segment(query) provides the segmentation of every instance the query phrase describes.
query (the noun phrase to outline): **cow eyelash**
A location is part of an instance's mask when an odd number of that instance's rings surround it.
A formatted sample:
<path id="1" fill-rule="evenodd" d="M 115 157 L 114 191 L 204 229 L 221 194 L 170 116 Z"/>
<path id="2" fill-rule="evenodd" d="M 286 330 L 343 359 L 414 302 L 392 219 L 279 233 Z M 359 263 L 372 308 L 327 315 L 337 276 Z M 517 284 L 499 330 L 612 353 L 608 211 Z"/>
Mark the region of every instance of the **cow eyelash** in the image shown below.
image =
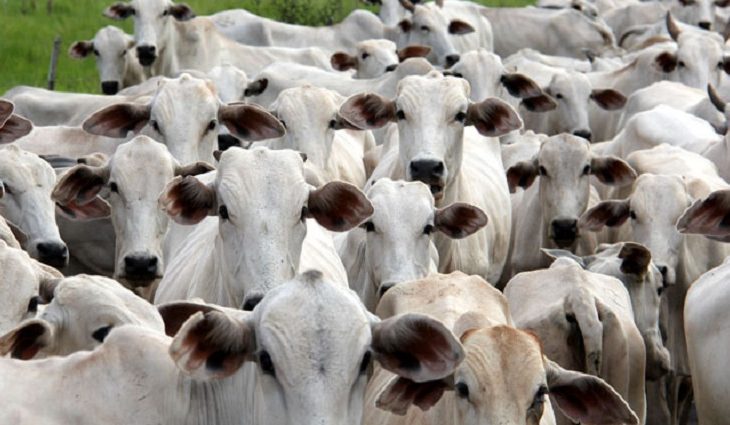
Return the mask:
<path id="1" fill-rule="evenodd" d="M 461 111 L 456 114 L 455 119 L 456 121 L 461 123 L 465 122 L 466 117 L 466 113 L 462 111 Z"/>
<path id="2" fill-rule="evenodd" d="M 274 377 L 276 376 L 275 369 L 274 365 L 268 352 L 265 351 L 261 351 L 258 356 L 259 360 L 259 364 L 263 372 Z"/>
<path id="3" fill-rule="evenodd" d="M 430 235 L 434 230 L 434 226 L 430 224 L 429 224 L 424 227 L 423 232 L 426 235 Z"/>
<path id="4" fill-rule="evenodd" d="M 159 126 L 159 123 L 155 120 L 153 120 L 152 119 L 151 124 L 153 128 L 157 133 L 162 134 L 161 130 Z"/>
<path id="5" fill-rule="evenodd" d="M 370 220 L 362 225 L 366 232 L 373 232 L 375 231 L 375 227 L 373 223 Z"/>
<path id="6" fill-rule="evenodd" d="M 3 183 L 3 187 L 5 192 L 10 195 L 14 194 L 13 193 L 13 192 L 10 187 L 9 187 L 7 183 Z"/>
<path id="7" fill-rule="evenodd" d="M 221 205 L 223 206 L 220 206 L 218 211 L 220 219 L 227 220 L 229 219 L 229 214 L 226 206 L 225 205 Z"/>
<path id="8" fill-rule="evenodd" d="M 216 121 L 215 119 L 210 121 L 207 127 L 207 131 L 214 131 L 217 126 L 217 119 Z"/>
<path id="9" fill-rule="evenodd" d="M 457 394 L 460 398 L 468 400 L 469 398 L 469 388 L 467 384 L 463 382 L 460 382 L 455 385 L 455 389 L 457 393 Z"/>
<path id="10" fill-rule="evenodd" d="M 370 55 L 367 53 L 363 53 L 361 56 L 361 57 L 363 60 L 367 59 Z"/>
<path id="11" fill-rule="evenodd" d="M 591 167 L 590 165 L 586 165 L 583 169 L 582 174 L 585 175 L 589 175 L 591 172 Z"/>
<path id="12" fill-rule="evenodd" d="M 118 193 L 118 186 L 115 182 L 111 182 L 110 185 L 110 191 L 116 193 Z"/>
<path id="13" fill-rule="evenodd" d="M 398 110 L 396 114 L 398 120 L 405 120 L 405 114 L 403 110 Z"/>
<path id="14" fill-rule="evenodd" d="M 540 176 L 542 176 L 547 177 L 548 175 L 546 170 L 543 166 L 539 166 L 538 171 Z"/>
<path id="15" fill-rule="evenodd" d="M 636 217 L 636 213 L 632 210 L 630 210 L 629 215 L 632 220 L 635 220 L 637 216 Z"/>
<path id="16" fill-rule="evenodd" d="M 331 119 L 328 125 L 330 129 L 335 129 L 337 125 L 337 121 L 335 119 Z"/>
<path id="17" fill-rule="evenodd" d="M 429 27 L 424 25 L 420 27 L 421 31 L 425 31 L 426 32 L 430 31 L 430 28 Z"/>

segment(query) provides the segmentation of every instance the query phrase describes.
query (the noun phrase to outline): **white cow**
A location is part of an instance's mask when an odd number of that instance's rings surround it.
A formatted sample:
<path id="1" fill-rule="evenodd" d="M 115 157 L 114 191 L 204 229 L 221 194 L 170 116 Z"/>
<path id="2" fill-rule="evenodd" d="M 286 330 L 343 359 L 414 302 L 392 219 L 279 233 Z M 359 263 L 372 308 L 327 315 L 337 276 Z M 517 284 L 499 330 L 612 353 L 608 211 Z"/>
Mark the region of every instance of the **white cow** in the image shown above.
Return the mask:
<path id="1" fill-rule="evenodd" d="M 163 276 L 168 256 L 163 255 L 163 244 L 168 232 L 168 216 L 158 208 L 158 198 L 160 194 L 174 177 L 201 174 L 214 169 L 203 161 L 181 166 L 163 145 L 145 136 L 138 136 L 130 141 L 121 145 L 106 165 L 99 166 L 77 165 L 66 172 L 57 183 L 52 195 L 55 202 L 71 217 L 94 218 L 111 217 L 115 235 L 114 277 L 130 287 L 146 287 Z M 104 187 L 109 189 L 108 201 L 98 196 Z M 104 208 L 89 209 L 89 203 L 104 203 Z"/>
<path id="2" fill-rule="evenodd" d="M 365 423 L 387 425 L 432 424 L 476 425 L 484 423 L 546 425 L 555 423 L 553 407 L 580 423 L 615 423 L 638 424 L 637 418 L 622 398 L 600 378 L 563 369 L 543 355 L 542 344 L 535 335 L 514 328 L 505 296 L 482 279 L 456 272 L 400 284 L 388 291 L 378 305 L 377 313 L 382 318 L 395 318 L 414 313 L 437 318 L 458 337 L 464 360 L 456 364 L 444 379 L 428 382 L 409 381 L 376 367 L 367 389 Z"/>
<path id="3" fill-rule="evenodd" d="M 529 160 L 517 163 L 506 171 L 511 193 L 519 186 L 526 190 L 519 203 L 513 206 L 513 242 L 506 274 L 501 278 L 505 282 L 510 277 L 520 272 L 534 270 L 545 267 L 549 264 L 548 259 L 541 253 L 541 248 L 563 248 L 584 256 L 595 251 L 596 241 L 592 234 L 581 234 L 577 225 L 579 217 L 598 200 L 591 183 L 591 176 L 595 176 L 601 183 L 619 187 L 631 184 L 637 176 L 636 172 L 623 160 L 611 156 L 603 157 L 592 153 L 588 142 L 578 137 L 563 134 L 551 137 L 541 145 L 538 153 Z"/>
<path id="4" fill-rule="evenodd" d="M 75 59 L 82 59 L 94 55 L 103 93 L 109 95 L 115 94 L 121 89 L 139 84 L 146 79 L 143 68 L 139 63 L 132 48 L 134 44 L 134 38 L 115 26 L 106 26 L 98 31 L 92 40 L 74 42 L 69 49 L 69 55 Z"/>
<path id="5" fill-rule="evenodd" d="M 367 308 L 374 312 L 378 300 L 388 289 L 399 283 L 422 278 L 437 271 L 438 263 L 438 254 L 431 240 L 431 234 L 440 232 L 449 237 L 458 239 L 468 236 L 487 225 L 488 218 L 481 210 L 468 204 L 456 203 L 440 209 L 435 208 L 433 198 L 427 186 L 420 182 L 403 182 L 381 177 L 365 192 L 375 211 L 364 225 L 338 237 L 338 250 L 347 271 L 350 287 L 356 291 Z"/>
<path id="6" fill-rule="evenodd" d="M 247 150 L 233 148 L 221 153 L 216 180 L 208 186 L 193 177 L 175 178 L 160 196 L 160 205 L 175 222 L 182 224 L 198 223 L 210 214 L 219 216 L 203 223 L 186 239 L 171 262 L 159 286 L 155 299 L 156 303 L 198 297 L 221 305 L 251 310 L 269 289 L 289 279 L 303 266 L 329 264 L 321 270 L 338 282 L 346 282 L 346 273 L 334 248 L 332 238 L 322 232 L 317 223 L 329 230 L 342 231 L 355 227 L 372 214 L 372 206 L 362 193 L 352 185 L 340 182 L 331 182 L 316 190 L 305 181 L 303 159 L 295 151 L 258 148 Z"/>
<path id="7" fill-rule="evenodd" d="M 82 350 L 92 350 L 103 342 L 113 328 L 128 324 L 142 326 L 161 333 L 165 331 L 165 326 L 156 308 L 115 281 L 101 276 L 78 275 L 57 281 L 46 290 L 52 298 L 50 302 L 36 318 L 24 321 L 0 337 L 0 354 L 27 360 L 32 358 L 56 355 L 64 356 Z"/>
<path id="8" fill-rule="evenodd" d="M 207 17 L 196 18 L 192 10 L 185 4 L 176 4 L 169 0 L 133 0 L 128 3 L 116 3 L 110 6 L 104 11 L 104 15 L 113 19 L 125 19 L 133 15 L 134 23 L 134 34 L 137 56 L 141 65 L 149 68 L 151 75 L 171 76 L 183 69 L 195 69 L 206 72 L 215 66 L 228 63 L 236 66 L 250 75 L 254 75 L 269 64 L 281 61 L 291 61 L 331 69 L 328 56 L 323 50 L 316 48 L 255 47 L 237 43 L 219 32 L 211 19 Z"/>
<path id="9" fill-rule="evenodd" d="M 400 62 L 412 57 L 426 57 L 430 53 L 431 47 L 415 45 L 398 49 L 394 41 L 382 39 L 375 40 L 365 40 L 357 43 L 354 50 L 355 54 L 351 55 L 346 52 L 338 52 L 333 54 L 330 60 L 333 68 L 340 71 L 354 70 L 353 78 L 363 79 L 377 78 L 385 73 L 395 70 Z"/>
<path id="10" fill-rule="evenodd" d="M 495 284 L 499 279 L 508 253 L 511 225 L 509 192 L 501 160 L 499 141 L 494 138 L 521 127 L 521 121 L 512 107 L 495 98 L 488 98 L 478 103 L 469 101 L 469 84 L 465 80 L 443 76 L 436 71 L 425 76 L 410 76 L 401 81 L 395 98 L 391 100 L 375 94 L 362 94 L 351 97 L 341 108 L 340 115 L 347 121 L 360 128 L 367 129 L 379 128 L 390 122 L 397 123 L 399 138 L 398 148 L 389 150 L 374 172 L 371 181 L 381 177 L 422 181 L 428 185 L 436 200 L 436 206 L 441 207 L 459 201 L 471 204 L 481 209 L 489 217 L 490 225 L 471 236 L 457 241 L 436 234 L 435 240 L 440 259 L 439 270 L 443 272 L 459 270 L 482 276 Z M 476 126 L 473 132 L 469 126 Z"/>
<path id="11" fill-rule="evenodd" d="M 644 423 L 646 411 L 645 378 L 646 355 L 643 339 L 634 321 L 634 315 L 629 294 L 621 281 L 613 277 L 586 271 L 571 258 L 559 258 L 547 269 L 521 273 L 510 280 L 504 291 L 516 326 L 536 333 L 542 341 L 545 355 L 569 370 L 575 370 L 601 377 L 625 399 L 639 418 L 632 418 L 635 424 Z M 564 424 L 573 423 L 567 418 L 559 417 L 557 423 Z M 626 423 L 619 421 L 606 423 Z"/>

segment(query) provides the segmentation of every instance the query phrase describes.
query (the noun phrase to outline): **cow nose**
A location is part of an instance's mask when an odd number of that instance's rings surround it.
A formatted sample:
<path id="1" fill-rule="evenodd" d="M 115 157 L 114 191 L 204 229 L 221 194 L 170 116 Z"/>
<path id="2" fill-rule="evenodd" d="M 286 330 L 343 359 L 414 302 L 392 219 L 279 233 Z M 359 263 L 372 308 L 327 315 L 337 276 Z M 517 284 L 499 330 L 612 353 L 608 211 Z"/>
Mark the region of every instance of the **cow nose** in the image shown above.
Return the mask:
<path id="1" fill-rule="evenodd" d="M 705 30 L 710 30 L 711 26 L 711 23 L 707 21 L 702 21 L 698 23 L 698 25 L 699 27 Z"/>
<path id="2" fill-rule="evenodd" d="M 125 273 L 125 277 L 129 280 L 144 282 L 152 281 L 157 277 L 158 263 L 157 257 L 146 255 L 132 255 L 124 257 Z"/>
<path id="3" fill-rule="evenodd" d="M 573 135 L 584 138 L 585 139 L 589 141 L 591 140 L 592 134 L 590 130 L 580 129 L 582 130 L 577 130 L 573 132 Z"/>
<path id="4" fill-rule="evenodd" d="M 65 244 L 57 242 L 42 242 L 37 244 L 38 258 L 42 263 L 59 268 L 63 267 L 67 264 L 68 258 L 68 250 Z"/>
<path id="5" fill-rule="evenodd" d="M 385 69 L 386 72 L 390 72 L 394 71 L 397 67 L 397 64 L 394 64 L 387 66 Z"/>
<path id="6" fill-rule="evenodd" d="M 449 68 L 456 64 L 460 59 L 460 55 L 456 54 L 452 54 L 445 57 L 446 64 L 446 68 Z"/>
<path id="7" fill-rule="evenodd" d="M 410 162 L 410 169 L 412 180 L 424 181 L 422 182 L 429 184 L 435 180 L 439 180 L 444 175 L 444 164 L 442 161 L 432 160 L 419 160 Z"/>
<path id="8" fill-rule="evenodd" d="M 577 219 L 557 219 L 552 221 L 551 225 L 552 227 L 553 239 L 559 248 L 566 248 L 573 244 L 577 236 Z"/>
<path id="9" fill-rule="evenodd" d="M 263 295 L 258 294 L 254 294 L 252 295 L 247 297 L 244 301 L 242 309 L 245 311 L 253 311 L 254 308 L 260 303 L 263 298 Z"/>
<path id="10" fill-rule="evenodd" d="M 218 134 L 218 148 L 220 151 L 224 151 L 231 147 L 238 146 L 236 147 L 241 147 L 241 143 L 236 137 L 229 134 Z"/>
<path id="11" fill-rule="evenodd" d="M 117 93 L 119 89 L 119 83 L 116 81 L 105 81 L 101 83 L 102 92 L 107 95 L 113 95 Z"/>
<path id="12" fill-rule="evenodd" d="M 146 46 L 138 46 L 136 50 L 140 64 L 144 66 L 150 66 L 155 61 L 156 57 L 156 46 L 150 46 L 144 45 Z"/>

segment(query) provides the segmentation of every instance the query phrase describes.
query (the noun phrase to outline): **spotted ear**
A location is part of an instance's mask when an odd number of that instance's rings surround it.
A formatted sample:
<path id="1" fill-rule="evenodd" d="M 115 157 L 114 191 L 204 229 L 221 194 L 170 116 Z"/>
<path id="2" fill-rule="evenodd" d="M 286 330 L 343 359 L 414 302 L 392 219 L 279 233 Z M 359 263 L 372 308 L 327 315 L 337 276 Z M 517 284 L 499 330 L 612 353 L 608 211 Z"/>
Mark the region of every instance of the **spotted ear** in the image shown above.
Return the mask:
<path id="1" fill-rule="evenodd" d="M 509 168 L 506 173 L 510 193 L 515 193 L 517 187 L 521 187 L 526 190 L 528 188 L 532 185 L 539 174 L 538 160 L 534 159 L 530 161 L 521 161 Z"/>
<path id="2" fill-rule="evenodd" d="M 93 50 L 93 41 L 75 41 L 70 47 L 68 53 L 71 58 L 77 59 L 81 59 L 85 58 L 91 54 Z"/>
<path id="3" fill-rule="evenodd" d="M 599 106 L 605 110 L 611 111 L 618 110 L 624 107 L 627 99 L 622 93 L 612 89 L 593 89 L 590 98 Z"/>
<path id="4" fill-rule="evenodd" d="M 193 176 L 206 173 L 215 170 L 215 167 L 203 161 L 199 161 L 197 162 L 188 164 L 183 166 L 177 164 L 174 171 L 175 176 Z"/>
<path id="5" fill-rule="evenodd" d="M 661 53 L 655 57 L 655 64 L 658 68 L 660 70 L 665 73 L 669 73 L 675 70 L 678 64 L 678 60 L 676 55 L 666 51 Z"/>
<path id="6" fill-rule="evenodd" d="M 399 62 L 402 62 L 409 58 L 422 57 L 427 57 L 431 51 L 431 47 L 427 46 L 419 45 L 411 45 L 400 49 L 397 52 Z"/>
<path id="7" fill-rule="evenodd" d="M 557 103 L 549 94 L 543 93 L 536 96 L 525 98 L 523 98 L 520 104 L 527 110 L 532 112 L 541 113 L 551 111 L 557 108 Z"/>
<path id="8" fill-rule="evenodd" d="M 681 233 L 696 234 L 700 234 L 719 237 L 726 237 L 730 236 L 730 190 L 722 190 L 713 192 L 706 198 L 695 202 L 688 208 L 684 212 L 678 220 L 676 227 Z"/>
<path id="9" fill-rule="evenodd" d="M 335 52 L 331 57 L 330 61 L 331 65 L 335 70 L 342 71 L 346 71 L 350 69 L 356 69 L 358 65 L 358 58 L 343 52 Z"/>
<path id="10" fill-rule="evenodd" d="M 601 202 L 592 208 L 586 211 L 579 219 L 578 226 L 592 231 L 599 231 L 605 226 L 613 227 L 621 225 L 629 218 L 630 213 L 629 200 L 611 200 Z"/>
<path id="11" fill-rule="evenodd" d="M 121 103 L 106 107 L 94 113 L 82 123 L 82 128 L 89 133 L 97 135 L 115 138 L 126 138 L 129 132 L 138 133 L 148 122 L 150 118 L 151 108 L 150 104 Z"/>
<path id="12" fill-rule="evenodd" d="M 268 79 L 262 78 L 249 83 L 244 91 L 244 97 L 250 97 L 257 96 L 264 92 L 268 86 Z"/>
<path id="13" fill-rule="evenodd" d="M 212 311 L 218 311 L 211 305 L 187 301 L 175 301 L 157 306 L 158 311 L 162 317 L 165 327 L 165 332 L 167 336 L 174 337 L 179 332 L 183 325 L 190 317 L 199 312 L 206 313 Z"/>
<path id="14" fill-rule="evenodd" d="M 488 216 L 479 207 L 464 203 L 455 203 L 436 211 L 434 220 L 436 229 L 453 239 L 460 239 L 473 234 L 488 224 Z"/>
<path id="15" fill-rule="evenodd" d="M 18 139 L 28 134 L 32 131 L 33 127 L 32 123 L 28 120 L 18 115 L 12 114 L 5 121 L 0 130 L 0 145 L 13 142 Z"/>
<path id="16" fill-rule="evenodd" d="M 195 14 L 191 7 L 184 3 L 179 3 L 171 5 L 168 9 L 168 13 L 172 16 L 179 21 L 186 21 L 195 18 Z"/>
<path id="17" fill-rule="evenodd" d="M 32 359 L 43 349 L 51 345 L 53 340 L 54 333 L 50 323 L 39 319 L 31 319 L 23 322 L 2 336 L 0 336 L 0 355 L 4 356 L 9 355 L 13 358 L 23 360 L 28 360 Z"/>
<path id="18" fill-rule="evenodd" d="M 69 170 L 57 183 L 51 195 L 57 206 L 64 215 L 73 220 L 85 220 L 107 217 L 111 214 L 111 209 L 108 203 L 97 195 L 108 181 L 110 173 L 109 166 L 95 167 L 79 164 Z"/>
<path id="19" fill-rule="evenodd" d="M 256 141 L 282 137 L 286 131 L 280 121 L 269 112 L 258 106 L 250 104 L 236 103 L 221 106 L 219 110 L 219 119 L 229 130 L 234 135 L 239 138 L 250 141 Z"/>
<path id="20" fill-rule="evenodd" d="M 511 131 L 516 130 L 522 127 L 523 123 L 516 111 L 508 103 L 496 98 L 488 98 L 478 103 L 471 103 L 467 110 L 466 125 L 474 125 L 479 133 L 487 137 L 498 137 Z"/>
<path id="21" fill-rule="evenodd" d="M 420 383 L 415 382 L 403 377 L 395 376 L 391 380 L 385 389 L 380 393 L 376 402 L 376 407 L 400 416 L 405 416 L 411 405 L 416 406 L 425 412 L 438 403 L 445 391 L 453 389 L 452 383 L 447 379 L 436 380 Z"/>
<path id="22" fill-rule="evenodd" d="M 207 215 L 215 215 L 217 211 L 217 196 L 215 190 L 199 181 L 198 179 L 192 176 L 183 177 L 179 176 L 173 179 L 167 186 L 159 198 L 159 202 L 160 208 L 166 212 L 176 223 L 188 225 L 191 224 L 196 224 L 203 220 Z"/>
<path id="23" fill-rule="evenodd" d="M 634 275 L 641 276 L 645 275 L 648 271 L 651 260 L 651 252 L 642 244 L 631 242 L 625 242 L 617 257 L 622 260 L 620 268 L 621 272 Z"/>
<path id="24" fill-rule="evenodd" d="M 505 73 L 500 78 L 500 82 L 507 90 L 510 95 L 523 99 L 543 95 L 542 90 L 535 81 L 523 74 L 517 73 Z"/>
<path id="25" fill-rule="evenodd" d="M 361 129 L 366 130 L 378 129 L 386 125 L 387 123 L 396 121 L 396 107 L 395 102 L 373 93 L 353 95 L 345 101 L 340 108 L 339 115 L 348 122 L 354 126 Z"/>
<path id="26" fill-rule="evenodd" d="M 593 157 L 591 161 L 591 173 L 600 181 L 605 184 L 622 187 L 633 183 L 637 177 L 636 171 L 625 161 L 616 157 L 607 156 L 603 157 Z"/>
<path id="27" fill-rule="evenodd" d="M 0 126 L 1 128 L 12 114 L 14 110 L 14 104 L 11 102 L 0 98 Z"/>
<path id="28" fill-rule="evenodd" d="M 449 33 L 455 35 L 462 35 L 471 33 L 475 32 L 474 27 L 468 23 L 458 19 L 454 19 L 449 23 L 448 30 Z"/>
<path id="29" fill-rule="evenodd" d="M 108 7 L 104 10 L 103 15 L 107 17 L 112 19 L 119 20 L 125 19 L 131 16 L 135 13 L 134 7 L 127 3 L 122 2 L 118 2 Z"/>
<path id="30" fill-rule="evenodd" d="M 307 217 L 313 218 L 321 225 L 331 231 L 346 231 L 356 227 L 372 215 L 373 211 L 372 205 L 365 195 L 356 187 L 348 183 L 340 182 L 330 182 L 320 188 L 310 192 L 307 207 Z"/>

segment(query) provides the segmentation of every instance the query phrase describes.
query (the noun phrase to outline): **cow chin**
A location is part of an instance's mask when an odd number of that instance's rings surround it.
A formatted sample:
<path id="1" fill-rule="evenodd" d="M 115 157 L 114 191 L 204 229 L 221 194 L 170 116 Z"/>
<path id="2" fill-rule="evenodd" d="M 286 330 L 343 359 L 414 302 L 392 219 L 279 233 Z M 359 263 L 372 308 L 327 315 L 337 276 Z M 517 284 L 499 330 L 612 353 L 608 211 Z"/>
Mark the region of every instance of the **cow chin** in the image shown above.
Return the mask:
<path id="1" fill-rule="evenodd" d="M 158 280 L 162 278 L 159 276 L 135 277 L 135 278 L 124 276 L 117 276 L 116 279 L 121 282 L 127 287 L 133 289 L 142 288 L 146 288 L 151 286 Z"/>
<path id="2" fill-rule="evenodd" d="M 575 238 L 571 239 L 557 239 L 553 237 L 552 239 L 556 246 L 561 249 L 568 249 L 572 247 L 575 244 L 576 240 Z"/>

